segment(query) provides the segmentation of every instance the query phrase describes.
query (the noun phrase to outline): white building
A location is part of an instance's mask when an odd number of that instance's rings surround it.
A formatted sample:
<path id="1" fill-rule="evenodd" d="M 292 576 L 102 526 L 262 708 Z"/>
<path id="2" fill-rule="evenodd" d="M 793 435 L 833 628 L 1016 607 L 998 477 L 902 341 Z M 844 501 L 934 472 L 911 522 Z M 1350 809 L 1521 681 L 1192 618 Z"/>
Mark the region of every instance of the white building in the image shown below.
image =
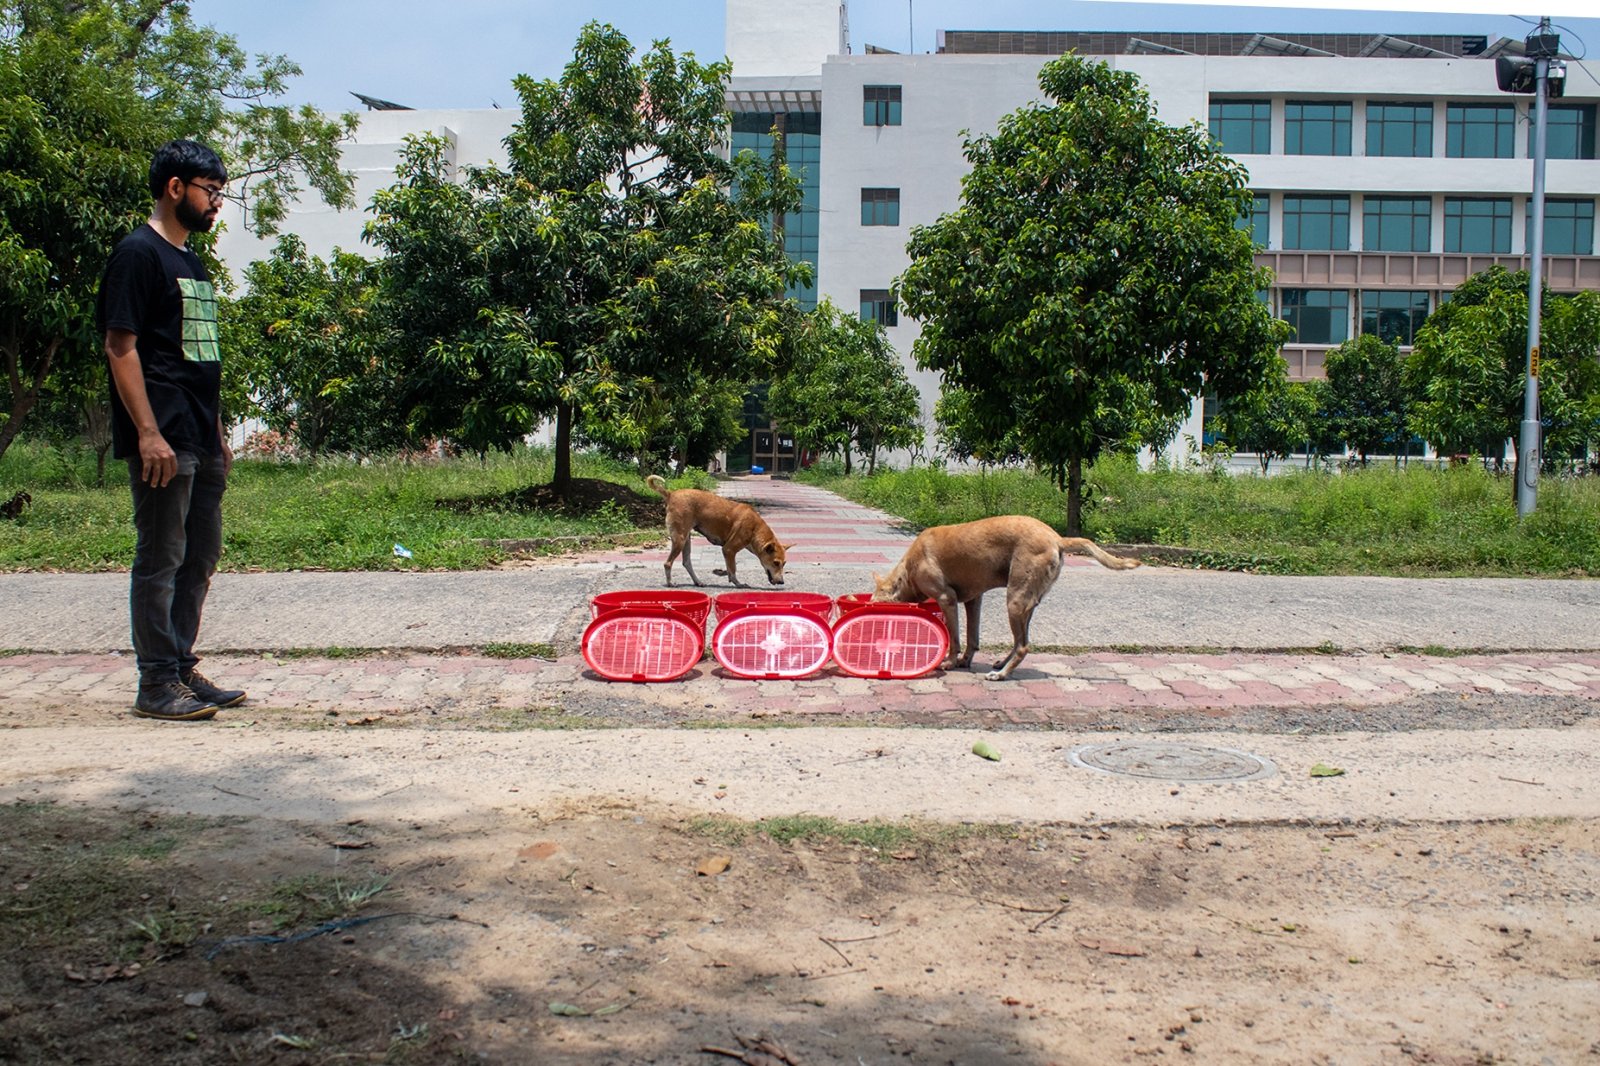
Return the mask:
<path id="1" fill-rule="evenodd" d="M 888 290 L 905 267 L 908 230 L 959 206 L 963 133 L 991 133 L 1003 115 L 1039 97 L 1037 72 L 1051 57 L 1075 50 L 1140 75 L 1165 122 L 1204 124 L 1250 172 L 1259 263 L 1275 271 L 1271 305 L 1297 329 L 1284 351 L 1293 378 L 1320 377 L 1325 352 L 1350 336 L 1373 330 L 1406 346 L 1423 318 L 1462 280 L 1494 263 L 1525 269 L 1532 180 L 1529 98 L 1497 90 L 1493 57 L 1522 52 L 1521 42 L 1467 35 L 1412 36 L 940 31 L 936 54 L 902 55 L 849 41 L 846 5 L 836 0 L 727 0 L 727 42 L 734 73 L 727 100 L 734 115 L 734 148 L 757 147 L 775 124 L 784 128 L 788 162 L 802 173 L 806 203 L 784 222 L 789 254 L 816 264 L 816 291 L 797 295 L 809 305 L 822 296 L 882 320 L 923 394 L 924 417 L 930 428 L 938 381 L 910 364 L 918 323 L 897 312 Z M 1546 279 L 1555 292 L 1600 288 L 1593 234 L 1600 165 L 1596 158 L 1596 114 L 1600 85 L 1575 67 L 1550 111 L 1545 242 Z M 346 159 L 359 176 L 362 202 L 390 180 L 403 134 L 426 129 L 446 134 L 460 163 L 495 160 L 515 111 L 378 111 L 367 113 Z M 306 209 L 289 220 L 315 253 L 356 246 L 361 216 Z M 778 470 L 792 462 L 773 433 L 757 434 L 751 456 L 729 457 L 732 470 L 750 461 Z M 234 232 L 222 250 L 235 265 L 262 253 Z M 1199 404 L 1180 437 L 1202 437 Z"/>

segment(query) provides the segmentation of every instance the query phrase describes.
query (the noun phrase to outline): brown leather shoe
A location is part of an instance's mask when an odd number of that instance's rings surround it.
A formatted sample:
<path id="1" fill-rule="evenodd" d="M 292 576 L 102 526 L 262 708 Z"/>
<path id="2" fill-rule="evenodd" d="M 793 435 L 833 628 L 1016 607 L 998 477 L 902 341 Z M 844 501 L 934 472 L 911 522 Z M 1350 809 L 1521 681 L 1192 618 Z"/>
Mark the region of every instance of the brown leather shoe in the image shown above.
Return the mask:
<path id="1" fill-rule="evenodd" d="M 133 712 L 136 716 L 160 720 L 177 721 L 198 721 L 212 718 L 217 712 L 218 706 L 199 697 L 181 682 L 169 681 L 140 685 Z"/>
<path id="2" fill-rule="evenodd" d="M 218 687 L 201 674 L 197 669 L 180 679 L 200 700 L 213 704 L 219 708 L 231 707 L 243 702 L 247 697 L 246 691 L 225 689 Z"/>

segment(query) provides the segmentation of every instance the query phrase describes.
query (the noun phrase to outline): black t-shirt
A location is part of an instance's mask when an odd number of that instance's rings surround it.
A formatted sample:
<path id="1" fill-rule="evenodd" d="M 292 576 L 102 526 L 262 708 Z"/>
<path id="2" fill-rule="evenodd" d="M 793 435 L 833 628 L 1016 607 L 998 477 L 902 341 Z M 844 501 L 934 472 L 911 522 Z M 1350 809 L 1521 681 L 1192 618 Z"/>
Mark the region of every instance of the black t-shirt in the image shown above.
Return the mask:
<path id="1" fill-rule="evenodd" d="M 112 252 L 101 282 L 97 315 L 101 332 L 116 328 L 135 334 L 147 395 L 161 433 L 174 451 L 213 456 L 221 451 L 218 433 L 221 369 L 215 292 L 201 259 L 187 248 L 176 248 L 146 223 L 122 240 Z M 138 434 L 113 382 L 110 389 L 114 454 L 118 459 L 138 456 Z"/>

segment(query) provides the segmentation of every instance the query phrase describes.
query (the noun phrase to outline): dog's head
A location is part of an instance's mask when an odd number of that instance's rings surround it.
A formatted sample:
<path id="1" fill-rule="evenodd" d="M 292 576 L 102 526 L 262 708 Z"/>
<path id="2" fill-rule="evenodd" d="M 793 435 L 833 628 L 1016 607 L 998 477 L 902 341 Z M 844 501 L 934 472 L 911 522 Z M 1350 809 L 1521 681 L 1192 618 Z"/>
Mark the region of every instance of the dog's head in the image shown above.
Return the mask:
<path id="1" fill-rule="evenodd" d="M 875 588 L 872 597 L 872 602 L 910 602 L 921 598 L 910 587 L 906 569 L 902 561 L 886 576 L 872 574 Z"/>
<path id="2" fill-rule="evenodd" d="M 761 544 L 755 553 L 766 573 L 770 584 L 777 585 L 784 585 L 784 568 L 786 564 L 786 552 L 792 545 L 782 544 L 773 539 Z"/>

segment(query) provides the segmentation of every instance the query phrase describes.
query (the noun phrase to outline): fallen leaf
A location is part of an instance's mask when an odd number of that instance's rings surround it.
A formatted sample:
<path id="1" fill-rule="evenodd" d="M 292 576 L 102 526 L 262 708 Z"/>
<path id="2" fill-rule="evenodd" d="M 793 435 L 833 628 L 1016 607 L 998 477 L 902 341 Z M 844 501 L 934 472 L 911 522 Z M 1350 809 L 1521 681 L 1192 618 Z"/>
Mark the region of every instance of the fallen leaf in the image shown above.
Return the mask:
<path id="1" fill-rule="evenodd" d="M 347 719 L 346 724 L 352 726 L 364 726 L 377 723 L 382 720 L 380 716 L 368 716 L 358 719 Z"/>
<path id="2" fill-rule="evenodd" d="M 589 1012 L 577 1006 L 556 1001 L 552 1001 L 547 1005 L 550 1013 L 561 1016 L 572 1017 L 581 1017 L 588 1016 Z"/>
<path id="3" fill-rule="evenodd" d="M 891 858 L 901 861 L 911 861 L 918 858 L 918 853 L 913 850 L 904 850 L 892 853 Z"/>
<path id="4" fill-rule="evenodd" d="M 979 740 L 973 744 L 971 751 L 974 754 L 991 761 L 1001 761 L 1001 756 L 987 741 Z"/>
<path id="5" fill-rule="evenodd" d="M 539 841 L 520 849 L 517 854 L 519 858 L 543 860 L 552 857 L 560 850 L 559 845 L 548 841 Z"/>
<path id="6" fill-rule="evenodd" d="M 711 856 L 703 861 L 696 868 L 697 875 L 710 877 L 718 875 L 727 870 L 731 864 L 731 856 Z"/>
<path id="7" fill-rule="evenodd" d="M 1124 957 L 1141 957 L 1145 955 L 1144 950 L 1135 946 L 1108 940 L 1092 939 L 1079 941 L 1080 946 L 1092 950 L 1096 950 L 1109 955 Z"/>
<path id="8" fill-rule="evenodd" d="M 366 849 L 374 845 L 371 841 L 334 841 L 331 846 L 337 849 L 352 850 Z"/>
<path id="9" fill-rule="evenodd" d="M 1309 772 L 1311 777 L 1333 777 L 1345 775 L 1345 770 L 1341 768 L 1331 767 L 1325 764 L 1319 762 L 1312 767 Z"/>

